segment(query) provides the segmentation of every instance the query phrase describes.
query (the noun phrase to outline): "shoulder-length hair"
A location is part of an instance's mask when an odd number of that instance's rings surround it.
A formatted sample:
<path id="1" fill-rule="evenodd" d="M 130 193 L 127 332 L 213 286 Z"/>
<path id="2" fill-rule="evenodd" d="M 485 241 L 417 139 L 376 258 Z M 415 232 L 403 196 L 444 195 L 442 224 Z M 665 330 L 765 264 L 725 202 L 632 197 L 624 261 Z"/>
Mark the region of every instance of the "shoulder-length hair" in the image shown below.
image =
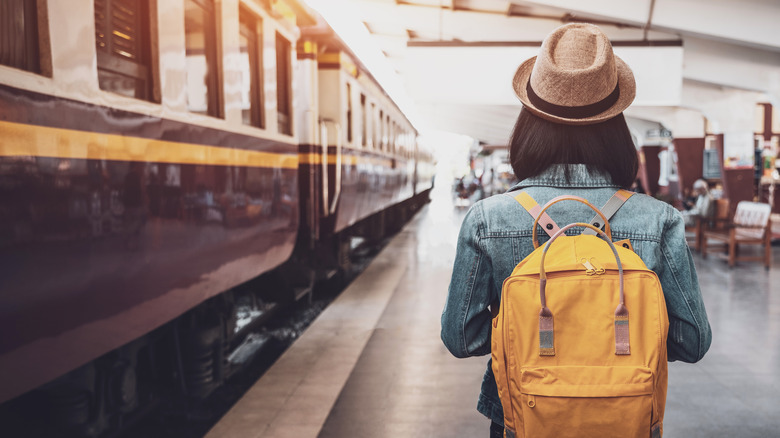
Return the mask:
<path id="1" fill-rule="evenodd" d="M 570 125 L 551 122 L 534 115 L 529 111 L 522 109 L 519 115 L 510 139 L 509 148 L 511 164 L 517 178 L 521 180 L 538 175 L 554 164 L 585 164 L 590 171 L 598 171 L 610 176 L 615 185 L 628 189 L 635 181 L 638 169 L 638 155 L 623 114 L 600 123 L 587 125 Z M 566 165 L 565 176 L 568 181 L 570 171 Z"/>

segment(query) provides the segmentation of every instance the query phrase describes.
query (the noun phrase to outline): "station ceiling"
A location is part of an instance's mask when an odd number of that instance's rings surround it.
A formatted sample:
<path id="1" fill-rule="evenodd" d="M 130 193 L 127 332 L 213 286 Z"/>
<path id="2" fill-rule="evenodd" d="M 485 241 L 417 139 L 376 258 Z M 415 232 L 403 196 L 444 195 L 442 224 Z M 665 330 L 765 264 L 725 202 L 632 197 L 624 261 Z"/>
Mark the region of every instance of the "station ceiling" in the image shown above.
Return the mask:
<path id="1" fill-rule="evenodd" d="M 388 82 L 399 81 L 397 94 L 407 93 L 409 105 L 418 126 L 468 135 L 486 144 L 505 144 L 520 108 L 511 88 L 511 78 L 517 66 L 525 59 L 535 55 L 543 38 L 554 28 L 568 22 L 589 22 L 599 25 L 612 40 L 616 53 L 629 63 L 637 77 L 637 98 L 626 114 L 634 118 L 660 122 L 681 136 L 697 136 L 705 128 L 688 126 L 698 113 L 729 131 L 734 118 L 751 119 L 755 102 L 768 101 L 780 106 L 780 0 L 548 0 L 540 1 L 496 0 L 309 0 L 329 22 L 339 21 L 356 26 L 366 36 L 357 56 L 376 56 Z M 365 55 L 373 50 L 382 55 Z"/>

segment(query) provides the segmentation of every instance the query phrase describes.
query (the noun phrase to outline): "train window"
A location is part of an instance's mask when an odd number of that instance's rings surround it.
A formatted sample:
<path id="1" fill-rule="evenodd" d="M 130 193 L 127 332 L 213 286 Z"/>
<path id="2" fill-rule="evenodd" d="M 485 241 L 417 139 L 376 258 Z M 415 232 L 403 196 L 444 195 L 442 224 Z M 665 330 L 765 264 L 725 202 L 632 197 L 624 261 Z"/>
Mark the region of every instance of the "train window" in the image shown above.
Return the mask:
<path id="1" fill-rule="evenodd" d="M 149 5 L 148 0 L 94 0 L 94 11 L 98 77 L 100 89 L 131 97 L 153 101 L 153 91 L 151 61 L 151 43 Z"/>
<path id="2" fill-rule="evenodd" d="M 291 62 L 291 45 L 289 41 L 283 37 L 277 31 L 276 38 L 277 83 L 277 117 L 278 131 L 283 134 L 292 135 L 291 92 L 290 88 L 291 84 L 290 72 Z"/>
<path id="3" fill-rule="evenodd" d="M 352 135 L 353 122 L 352 99 L 351 85 L 348 83 L 346 83 L 346 92 L 347 124 L 346 128 L 347 134 L 347 142 L 350 143 L 352 142 L 353 134 Z"/>
<path id="4" fill-rule="evenodd" d="M 390 137 L 390 119 L 389 115 L 386 115 L 386 118 L 384 126 L 384 138 L 385 148 L 386 152 L 391 150 Z"/>
<path id="5" fill-rule="evenodd" d="M 395 122 L 396 121 L 393 121 L 391 126 L 390 139 L 390 151 L 391 153 L 395 153 L 396 149 L 396 138 L 397 126 Z"/>
<path id="6" fill-rule="evenodd" d="M 377 147 L 380 151 L 385 149 L 385 137 L 384 114 L 381 109 L 379 112 L 379 123 L 377 126 L 377 132 L 378 136 L 377 143 Z"/>
<path id="7" fill-rule="evenodd" d="M 396 150 L 400 155 L 403 145 L 403 133 L 401 125 L 397 125 L 396 128 Z"/>
<path id="8" fill-rule="evenodd" d="M 399 152 L 400 148 L 402 147 L 403 137 L 402 127 L 400 125 L 396 125 L 396 135 L 395 146 L 396 152 Z"/>
<path id="9" fill-rule="evenodd" d="M 186 52 L 187 82 L 187 101 L 188 109 L 192 112 L 218 117 L 222 116 L 219 94 L 219 77 L 217 57 L 216 16 L 213 0 L 185 0 L 185 30 Z"/>
<path id="10" fill-rule="evenodd" d="M 362 121 L 361 124 L 361 146 L 367 146 L 367 125 L 366 102 L 366 95 L 361 93 L 360 100 L 361 109 L 360 107 Z"/>
<path id="11" fill-rule="evenodd" d="M 376 107 L 373 102 L 371 105 L 371 110 L 369 116 L 369 122 L 371 125 L 371 132 L 370 137 L 372 141 L 371 147 L 378 147 L 377 134 L 377 125 L 375 121 Z"/>
<path id="12" fill-rule="evenodd" d="M 0 64 L 36 73 L 41 73 L 51 77 L 50 67 L 46 69 L 40 55 L 51 56 L 47 53 L 41 53 L 43 46 L 48 44 L 45 16 L 45 2 L 38 0 L 1 0 L 0 5 Z"/>
<path id="13" fill-rule="evenodd" d="M 243 8 L 239 8 L 240 68 L 242 77 L 241 84 L 241 96 L 242 122 L 247 125 L 265 128 L 265 117 L 263 106 L 262 53 L 262 45 L 259 37 L 262 33 L 262 23 L 261 19 Z"/>

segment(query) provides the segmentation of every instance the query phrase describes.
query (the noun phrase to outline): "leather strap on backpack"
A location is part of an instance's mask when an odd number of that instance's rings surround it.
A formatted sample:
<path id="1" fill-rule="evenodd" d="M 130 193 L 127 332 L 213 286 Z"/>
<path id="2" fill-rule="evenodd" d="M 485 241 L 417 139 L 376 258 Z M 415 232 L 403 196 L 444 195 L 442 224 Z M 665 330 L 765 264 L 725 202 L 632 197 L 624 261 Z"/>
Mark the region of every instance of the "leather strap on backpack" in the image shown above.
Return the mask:
<path id="1" fill-rule="evenodd" d="M 613 195 L 600 209 L 603 214 L 609 221 L 614 215 L 622 206 L 634 193 L 634 192 L 621 189 L 616 192 Z M 596 228 L 601 228 L 605 225 L 601 221 L 599 215 L 596 215 L 588 222 Z M 597 233 L 591 229 L 586 228 L 581 234 L 596 235 Z"/>
<path id="2" fill-rule="evenodd" d="M 551 238 L 560 228 L 538 204 L 532 197 L 525 192 L 522 191 L 513 197 L 535 220 L 540 216 L 539 223 L 545 231 Z M 598 214 L 594 215 L 589 223 L 597 228 L 601 228 L 605 226 L 612 217 L 635 192 L 620 189 L 599 209 L 603 214 L 603 218 Z M 590 229 L 586 229 L 581 233 L 592 235 L 598 234 Z M 538 245 L 535 238 L 535 249 Z M 604 217 L 607 222 L 604 222 Z M 538 215 L 542 212 L 541 216 Z"/>
<path id="3" fill-rule="evenodd" d="M 593 230 L 607 242 L 616 258 L 619 276 L 619 303 L 615 311 L 614 327 L 615 333 L 615 355 L 630 355 L 629 324 L 629 309 L 625 306 L 623 268 L 620 258 L 609 234 L 588 224 L 582 223 L 572 223 L 560 229 L 545 245 L 541 256 L 539 273 L 540 283 L 540 296 L 541 308 L 539 314 L 539 337 L 540 341 L 539 356 L 555 356 L 554 343 L 554 337 L 553 314 L 546 304 L 546 291 L 547 277 L 544 268 L 544 263 L 547 252 L 553 242 L 571 228 L 580 226 Z"/>
<path id="4" fill-rule="evenodd" d="M 522 191 L 513 197 L 532 217 L 535 220 L 539 219 L 538 223 L 541 225 L 543 230 L 551 237 L 559 230 L 558 226 L 546 213 L 542 212 L 541 217 L 539 214 L 542 209 L 534 199 L 530 195 L 523 191 Z"/>
<path id="5" fill-rule="evenodd" d="M 556 197 L 549 201 L 541 208 L 541 212 L 534 223 L 532 237 L 532 241 L 535 249 L 539 247 L 539 243 L 537 237 L 537 231 L 536 224 L 548 208 L 557 203 L 562 201 L 569 200 L 577 201 L 586 205 L 595 211 L 597 215 L 604 223 L 605 227 L 604 231 L 610 240 L 610 243 L 612 238 L 610 225 L 606 216 L 597 208 L 585 199 L 577 196 L 569 195 L 564 195 Z M 566 226 L 567 229 L 572 227 Z M 558 235 L 558 232 L 554 233 Z"/>

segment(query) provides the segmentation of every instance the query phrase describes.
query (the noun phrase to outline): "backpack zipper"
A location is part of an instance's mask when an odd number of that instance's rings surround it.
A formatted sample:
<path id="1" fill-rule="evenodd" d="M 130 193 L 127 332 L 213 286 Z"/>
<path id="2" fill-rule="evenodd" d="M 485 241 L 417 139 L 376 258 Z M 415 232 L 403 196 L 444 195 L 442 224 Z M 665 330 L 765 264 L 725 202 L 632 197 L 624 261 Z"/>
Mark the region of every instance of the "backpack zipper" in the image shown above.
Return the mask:
<path id="1" fill-rule="evenodd" d="M 595 257 L 587 258 L 580 258 L 580 262 L 586 269 L 586 275 L 590 276 L 595 275 L 602 275 L 607 271 L 598 262 Z"/>
<path id="2" fill-rule="evenodd" d="M 580 262 L 586 269 L 586 275 L 591 276 L 596 274 L 596 269 L 590 262 L 587 258 L 581 258 Z"/>
<path id="3" fill-rule="evenodd" d="M 591 264 L 595 267 L 596 271 L 596 275 L 600 275 L 605 273 L 606 272 L 605 268 L 601 265 L 595 257 L 591 257 L 590 260 Z"/>

